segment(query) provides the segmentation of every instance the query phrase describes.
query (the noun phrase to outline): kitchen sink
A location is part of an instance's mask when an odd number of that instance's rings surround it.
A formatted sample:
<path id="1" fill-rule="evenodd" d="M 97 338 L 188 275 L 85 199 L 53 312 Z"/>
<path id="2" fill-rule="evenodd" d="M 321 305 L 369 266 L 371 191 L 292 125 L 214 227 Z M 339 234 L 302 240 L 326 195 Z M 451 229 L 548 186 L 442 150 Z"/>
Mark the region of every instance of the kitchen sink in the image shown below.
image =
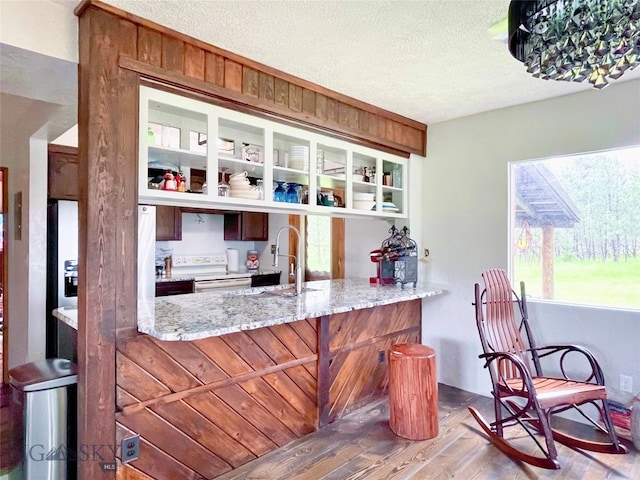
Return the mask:
<path id="1" fill-rule="evenodd" d="M 269 295 L 278 296 L 295 296 L 296 292 L 295 288 L 279 288 L 281 289 L 266 290 L 262 293 Z M 318 289 L 303 287 L 301 293 L 306 293 L 310 292 L 321 291 L 322 290 Z"/>
<path id="2" fill-rule="evenodd" d="M 261 289 L 253 289 L 249 291 L 246 290 L 237 292 L 228 292 L 232 295 L 237 296 L 271 296 L 292 297 L 296 297 L 296 292 L 295 288 L 287 287 L 289 288 Z M 322 291 L 321 289 L 317 289 L 304 287 L 302 289 L 302 293 Z"/>

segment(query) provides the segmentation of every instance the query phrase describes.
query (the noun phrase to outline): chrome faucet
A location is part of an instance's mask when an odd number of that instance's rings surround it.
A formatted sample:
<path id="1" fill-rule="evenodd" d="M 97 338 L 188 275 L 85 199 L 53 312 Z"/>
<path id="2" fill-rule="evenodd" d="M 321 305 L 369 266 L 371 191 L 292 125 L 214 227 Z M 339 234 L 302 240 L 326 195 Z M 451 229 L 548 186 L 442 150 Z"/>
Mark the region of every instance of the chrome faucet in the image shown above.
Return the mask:
<path id="1" fill-rule="evenodd" d="M 298 229 L 291 225 L 285 225 L 278 229 L 276 236 L 276 243 L 272 250 L 273 256 L 273 266 L 278 267 L 278 256 L 292 257 L 295 261 L 295 281 L 296 295 L 300 296 L 302 289 L 302 269 L 301 265 L 302 251 L 302 241 L 300 233 Z M 297 255 L 294 256 L 290 255 L 279 255 L 279 239 L 282 232 L 289 229 L 292 230 L 297 234 Z"/>

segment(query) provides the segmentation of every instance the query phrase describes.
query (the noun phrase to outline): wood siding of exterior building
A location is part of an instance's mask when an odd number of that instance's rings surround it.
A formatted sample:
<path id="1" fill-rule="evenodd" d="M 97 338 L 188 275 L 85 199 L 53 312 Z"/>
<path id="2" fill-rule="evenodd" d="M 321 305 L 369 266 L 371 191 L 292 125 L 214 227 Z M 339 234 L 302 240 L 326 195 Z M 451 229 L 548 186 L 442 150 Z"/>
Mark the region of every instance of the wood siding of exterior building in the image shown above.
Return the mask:
<path id="1" fill-rule="evenodd" d="M 136 434 L 141 436 L 141 458 L 120 470 L 132 470 L 159 480 L 178 478 L 214 478 L 307 434 L 386 394 L 388 385 L 386 352 L 393 343 L 420 342 L 421 300 L 406 302 L 187 342 L 164 342 L 145 335 L 137 336 L 117 348 L 117 440 Z"/>

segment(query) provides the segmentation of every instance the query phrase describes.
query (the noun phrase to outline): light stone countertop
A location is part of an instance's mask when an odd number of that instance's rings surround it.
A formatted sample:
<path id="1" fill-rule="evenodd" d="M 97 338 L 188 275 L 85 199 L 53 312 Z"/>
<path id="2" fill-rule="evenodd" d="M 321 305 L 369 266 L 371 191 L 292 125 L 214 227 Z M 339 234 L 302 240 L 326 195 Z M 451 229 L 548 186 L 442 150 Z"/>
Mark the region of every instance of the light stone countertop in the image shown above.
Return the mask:
<path id="1" fill-rule="evenodd" d="M 398 285 L 379 286 L 370 284 L 368 279 L 347 279 L 306 282 L 303 286 L 303 292 L 299 297 L 286 295 L 290 290 L 287 285 L 221 292 L 206 292 L 138 300 L 138 330 L 161 340 L 174 341 L 188 341 L 280 324 L 299 320 L 428 297 L 436 296 L 446 293 L 441 288 L 419 284 L 415 289 L 410 284 L 401 289 Z M 77 329 L 77 310 L 60 308 L 54 311 L 54 316 Z"/>

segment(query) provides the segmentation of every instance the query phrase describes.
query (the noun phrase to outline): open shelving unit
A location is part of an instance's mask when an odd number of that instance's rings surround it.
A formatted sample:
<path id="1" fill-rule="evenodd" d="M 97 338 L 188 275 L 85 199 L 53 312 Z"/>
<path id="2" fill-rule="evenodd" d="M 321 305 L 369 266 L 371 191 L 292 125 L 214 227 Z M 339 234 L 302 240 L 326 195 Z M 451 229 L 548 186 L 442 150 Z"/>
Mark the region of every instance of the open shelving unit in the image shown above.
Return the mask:
<path id="1" fill-rule="evenodd" d="M 140 86 L 139 146 L 139 200 L 149 203 L 219 209 L 266 211 L 287 211 L 297 213 L 320 213 L 344 216 L 407 217 L 407 159 L 292 126 L 253 116 L 146 86 Z M 233 196 L 222 196 L 216 185 L 231 174 L 245 172 L 252 186 L 261 184 L 264 192 L 261 198 L 244 198 L 237 193 Z M 186 192 L 163 190 L 160 178 L 166 171 L 182 174 L 186 180 Z M 273 192 L 279 181 L 286 187 L 293 184 L 297 192 L 298 202 L 277 201 Z M 371 209 L 363 208 L 362 203 L 354 200 L 358 193 L 372 196 L 374 203 Z"/>

